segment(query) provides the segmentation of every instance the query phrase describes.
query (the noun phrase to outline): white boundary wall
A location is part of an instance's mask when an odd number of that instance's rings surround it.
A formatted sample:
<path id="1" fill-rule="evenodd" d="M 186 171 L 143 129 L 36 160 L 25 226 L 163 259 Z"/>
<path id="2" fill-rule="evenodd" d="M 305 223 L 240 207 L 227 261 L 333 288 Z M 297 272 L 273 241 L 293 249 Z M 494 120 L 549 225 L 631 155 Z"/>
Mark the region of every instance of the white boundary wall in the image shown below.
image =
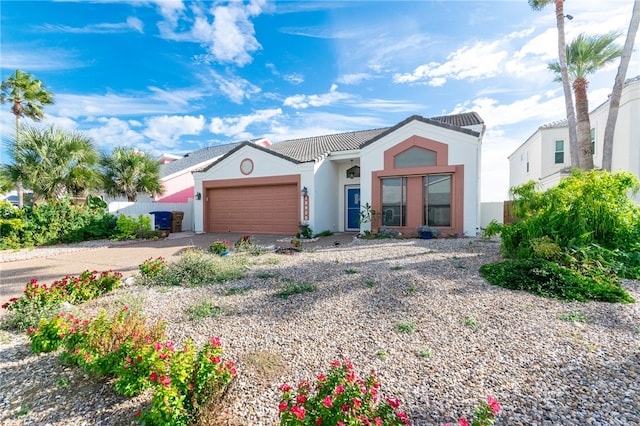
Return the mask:
<path id="1" fill-rule="evenodd" d="M 148 214 L 157 211 L 180 211 L 184 213 L 182 225 L 182 231 L 194 231 L 193 210 L 193 200 L 190 198 L 188 203 L 162 203 L 140 202 L 110 202 L 108 205 L 108 211 L 116 216 L 122 214 L 135 217 L 141 214 Z M 153 228 L 154 216 L 151 214 L 152 224 Z"/>

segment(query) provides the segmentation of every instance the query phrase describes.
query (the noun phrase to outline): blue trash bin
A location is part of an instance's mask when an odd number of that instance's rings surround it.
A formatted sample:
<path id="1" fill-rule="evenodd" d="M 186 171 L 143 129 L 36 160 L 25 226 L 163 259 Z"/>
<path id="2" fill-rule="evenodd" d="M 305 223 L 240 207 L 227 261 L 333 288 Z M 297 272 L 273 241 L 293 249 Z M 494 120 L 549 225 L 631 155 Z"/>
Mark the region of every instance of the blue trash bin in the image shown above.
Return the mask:
<path id="1" fill-rule="evenodd" d="M 172 213 L 169 211 L 156 211 L 148 213 L 154 215 L 155 229 L 160 230 L 170 230 L 171 228 Z"/>

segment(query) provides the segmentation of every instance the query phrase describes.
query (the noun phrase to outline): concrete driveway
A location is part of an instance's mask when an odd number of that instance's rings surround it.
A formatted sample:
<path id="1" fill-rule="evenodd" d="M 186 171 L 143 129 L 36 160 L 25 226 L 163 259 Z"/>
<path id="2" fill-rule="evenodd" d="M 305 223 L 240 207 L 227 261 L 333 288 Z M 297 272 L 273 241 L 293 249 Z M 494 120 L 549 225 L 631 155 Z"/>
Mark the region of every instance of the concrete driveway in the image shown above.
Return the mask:
<path id="1" fill-rule="evenodd" d="M 86 270 L 95 270 L 100 271 L 111 270 L 120 272 L 126 277 L 136 274 L 139 265 L 148 258 L 162 256 L 169 262 L 176 260 L 184 248 L 191 247 L 205 249 L 217 240 L 227 240 L 233 244 L 242 234 L 197 234 L 183 232 L 169 235 L 166 239 L 153 241 L 149 240 L 115 244 L 106 242 L 104 246 L 96 248 L 80 248 L 72 253 L 64 250 L 70 246 L 57 246 L 27 251 L 28 259 L 12 260 L 12 251 L 8 250 L 0 252 L 0 304 L 7 302 L 10 298 L 21 296 L 25 286 L 32 278 L 36 278 L 39 282 L 50 283 L 67 275 L 77 276 Z M 357 234 L 351 233 L 339 233 L 313 241 L 303 243 L 303 248 L 314 248 L 350 244 Z M 258 245 L 265 248 L 290 247 L 290 238 L 284 236 L 252 235 L 252 240 Z M 0 317 L 7 311 L 0 309 Z"/>

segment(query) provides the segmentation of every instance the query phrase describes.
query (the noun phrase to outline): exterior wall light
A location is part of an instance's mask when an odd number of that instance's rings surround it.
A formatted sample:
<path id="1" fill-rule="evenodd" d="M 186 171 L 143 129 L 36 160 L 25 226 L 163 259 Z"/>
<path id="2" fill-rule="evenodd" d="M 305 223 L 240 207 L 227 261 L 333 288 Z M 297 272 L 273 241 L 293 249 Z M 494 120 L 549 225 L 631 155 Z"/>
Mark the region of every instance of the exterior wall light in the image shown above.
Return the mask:
<path id="1" fill-rule="evenodd" d="M 199 192 L 196 192 L 195 196 L 196 200 L 201 200 L 202 196 L 203 195 Z"/>
<path id="2" fill-rule="evenodd" d="M 304 197 L 306 197 L 308 194 L 308 190 L 306 186 L 305 185 L 301 191 L 301 195 Z"/>

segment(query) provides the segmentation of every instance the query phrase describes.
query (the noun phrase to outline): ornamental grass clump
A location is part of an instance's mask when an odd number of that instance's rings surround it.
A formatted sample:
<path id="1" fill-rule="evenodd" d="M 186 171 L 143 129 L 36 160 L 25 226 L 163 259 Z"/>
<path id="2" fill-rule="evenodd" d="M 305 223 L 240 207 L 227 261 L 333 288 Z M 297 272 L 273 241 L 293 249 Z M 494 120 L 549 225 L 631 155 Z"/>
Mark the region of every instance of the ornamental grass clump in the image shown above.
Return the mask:
<path id="1" fill-rule="evenodd" d="M 279 387 L 282 396 L 279 406 L 280 425 L 289 425 L 400 425 L 411 424 L 406 414 L 398 410 L 399 406 L 399 400 L 387 396 L 382 402 L 379 393 L 380 385 L 374 371 L 364 379 L 357 377 L 349 360 L 342 361 L 337 360 L 332 363 L 327 375 L 321 374 L 317 375 L 315 386 L 308 379 L 298 384 L 296 391 L 286 383 Z"/>
<path id="2" fill-rule="evenodd" d="M 48 317 L 52 311 L 57 311 L 63 302 L 76 304 L 93 299 L 101 295 L 112 291 L 121 284 L 122 274 L 118 272 L 108 271 L 100 272 L 87 270 L 77 277 L 68 276 L 55 281 L 50 285 L 39 283 L 37 279 L 31 279 L 25 287 L 23 295 L 19 298 L 13 298 L 1 306 L 12 314 L 7 323 L 19 329 L 23 330 L 36 324 L 41 318 Z"/>
<path id="3" fill-rule="evenodd" d="M 139 414 L 139 423 L 146 425 L 188 425 L 207 417 L 217 407 L 236 374 L 234 362 L 222 360 L 223 351 L 219 338 L 213 336 L 199 352 L 191 341 L 187 340 L 182 348 L 176 348 L 172 342 L 167 340 L 164 332 L 165 322 L 159 321 L 151 327 L 147 327 L 145 318 L 138 312 L 130 312 L 126 307 L 108 319 L 104 310 L 96 319 L 82 320 L 68 314 L 61 314 L 53 318 L 40 321 L 37 327 L 28 329 L 32 352 L 50 352 L 62 347 L 61 360 L 69 364 L 79 365 L 87 371 L 115 378 L 114 390 L 126 396 L 135 396 L 150 388 L 154 388 L 150 406 Z"/>

